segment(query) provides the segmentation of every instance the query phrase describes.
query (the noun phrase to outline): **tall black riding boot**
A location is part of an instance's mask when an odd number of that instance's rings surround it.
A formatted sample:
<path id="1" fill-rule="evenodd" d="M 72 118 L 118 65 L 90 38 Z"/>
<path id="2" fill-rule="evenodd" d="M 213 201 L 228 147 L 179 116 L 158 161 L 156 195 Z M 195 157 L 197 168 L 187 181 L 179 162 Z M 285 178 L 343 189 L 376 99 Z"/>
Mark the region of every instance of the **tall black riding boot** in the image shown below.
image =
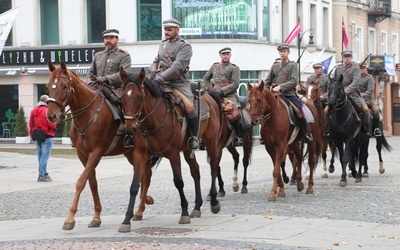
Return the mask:
<path id="1" fill-rule="evenodd" d="M 242 132 L 242 125 L 240 121 L 240 119 L 236 121 L 235 121 L 233 125 L 234 125 L 236 134 L 236 138 L 234 142 L 234 146 L 237 147 L 237 146 L 241 146 L 243 145 Z"/>
<path id="2" fill-rule="evenodd" d="M 309 132 L 308 125 L 306 120 L 304 117 L 300 119 L 298 123 L 299 127 L 302 132 L 304 136 L 304 143 L 308 143 L 312 141 L 313 141 L 313 140 Z"/>
<path id="3" fill-rule="evenodd" d="M 370 129 L 370 125 L 369 114 L 364 114 L 363 117 L 363 135 L 364 139 L 368 139 L 372 137 L 371 134 Z"/>
<path id="4" fill-rule="evenodd" d="M 378 118 L 374 118 L 372 119 L 373 129 L 373 133 L 375 137 L 378 137 L 382 136 L 382 133 L 379 127 L 379 116 Z"/>
<path id="5" fill-rule="evenodd" d="M 196 116 L 192 118 L 187 118 L 188 122 L 190 135 L 189 142 L 189 147 L 192 149 L 198 149 L 199 147 L 199 141 L 197 137 L 198 136 L 199 128 L 199 120 L 198 116 Z"/>

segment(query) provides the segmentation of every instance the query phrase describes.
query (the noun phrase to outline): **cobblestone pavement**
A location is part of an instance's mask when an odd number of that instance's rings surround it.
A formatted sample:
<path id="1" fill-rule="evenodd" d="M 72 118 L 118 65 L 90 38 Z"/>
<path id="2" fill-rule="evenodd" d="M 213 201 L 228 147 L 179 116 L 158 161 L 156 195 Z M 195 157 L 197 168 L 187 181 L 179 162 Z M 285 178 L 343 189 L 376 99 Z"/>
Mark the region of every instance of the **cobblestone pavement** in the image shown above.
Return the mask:
<path id="1" fill-rule="evenodd" d="M 378 173 L 378 159 L 375 147 L 375 140 L 371 140 L 369 153 L 370 178 L 363 178 L 362 183 L 355 183 L 354 178 L 349 178 L 347 187 L 339 187 L 341 169 L 337 158 L 335 163 L 336 171 L 326 179 L 321 177 L 322 167 L 321 162 L 316 170 L 314 194 L 306 196 L 305 191 L 298 192 L 295 186 L 286 185 L 286 197 L 278 197 L 276 202 L 268 202 L 267 198 L 272 184 L 272 162 L 261 144 L 254 146 L 252 161 L 248 171 L 248 193 L 244 194 L 232 192 L 232 161 L 229 153 L 225 150 L 221 164 L 222 172 L 225 183 L 226 196 L 219 198 L 221 205 L 221 211 L 217 216 L 211 213 L 209 203 L 205 200 L 210 184 L 209 169 L 204 152 L 196 152 L 200 164 L 202 176 L 202 192 L 204 199 L 202 210 L 202 217 L 234 216 L 257 215 L 265 219 L 282 217 L 332 220 L 340 224 L 344 221 L 376 223 L 395 226 L 400 225 L 400 175 L 398 170 L 399 162 L 400 137 L 387 137 L 388 141 L 395 150 L 383 153 L 385 174 Z M 1 187 L 0 194 L 0 223 L 36 219 L 40 220 L 57 218 L 61 229 L 63 219 L 67 215 L 75 189 L 75 182 L 82 170 L 82 166 L 78 160 L 50 158 L 48 169 L 54 181 L 50 183 L 36 183 L 36 156 L 0 152 L 0 179 Z M 138 232 L 128 237 L 76 238 L 49 239 L 44 235 L 42 239 L 9 241 L 0 241 L 0 249 L 176 249 L 251 249 L 287 249 L 300 248 L 309 249 L 311 245 L 295 246 L 275 245 L 268 242 L 250 243 L 246 241 L 198 239 L 194 241 L 173 233 L 173 237 L 157 238 L 144 236 Z M 103 159 L 97 169 L 98 185 L 103 208 L 102 213 L 103 218 L 109 216 L 122 222 L 128 202 L 129 188 L 133 173 L 132 168 L 123 157 L 110 157 Z M 163 159 L 160 165 L 154 170 L 149 193 L 155 200 L 155 205 L 145 207 L 144 220 L 163 215 L 171 215 L 177 226 L 180 213 L 180 202 L 178 193 L 172 182 L 172 173 L 167 160 Z M 88 184 L 81 196 L 77 217 L 89 217 L 85 221 L 77 220 L 77 224 L 88 223 L 93 212 L 93 204 Z M 185 189 L 190 209 L 194 204 L 194 187 L 187 164 L 183 164 L 182 169 L 185 182 Z M 386 238 L 395 240 L 400 245 L 398 232 L 384 234 Z M 240 165 L 239 182 L 244 174 Z M 374 237 L 383 237 L 378 231 Z M 332 248 L 336 247 L 336 243 L 331 241 Z"/>

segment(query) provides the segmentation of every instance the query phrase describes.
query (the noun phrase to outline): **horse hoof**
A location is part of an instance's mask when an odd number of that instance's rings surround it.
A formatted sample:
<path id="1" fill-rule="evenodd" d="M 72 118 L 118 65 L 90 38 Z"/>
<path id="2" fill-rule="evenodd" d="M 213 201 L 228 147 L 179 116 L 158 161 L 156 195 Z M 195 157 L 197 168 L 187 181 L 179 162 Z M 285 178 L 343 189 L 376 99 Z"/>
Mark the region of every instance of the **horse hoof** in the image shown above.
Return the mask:
<path id="1" fill-rule="evenodd" d="M 385 168 L 381 167 L 379 169 L 379 173 L 382 174 L 385 172 Z"/>
<path id="2" fill-rule="evenodd" d="M 224 197 L 225 196 L 225 192 L 218 192 L 217 197 Z"/>
<path id="3" fill-rule="evenodd" d="M 88 225 L 89 228 L 93 228 L 98 227 L 100 226 L 102 221 L 99 219 L 95 219 L 91 221 Z"/>
<path id="4" fill-rule="evenodd" d="M 347 182 L 343 181 L 342 180 L 339 184 L 340 187 L 346 187 L 347 186 Z"/>
<path id="5" fill-rule="evenodd" d="M 122 233 L 126 233 L 131 231 L 131 225 L 129 224 L 121 224 L 118 230 L 118 232 Z"/>
<path id="6" fill-rule="evenodd" d="M 248 193 L 248 192 L 247 188 L 243 187 L 241 190 L 241 193 L 244 194 Z"/>
<path id="7" fill-rule="evenodd" d="M 153 205 L 154 204 L 154 200 L 152 196 L 147 196 L 146 199 L 145 203 L 148 205 Z"/>
<path id="8" fill-rule="evenodd" d="M 290 180 L 289 181 L 289 177 L 285 176 L 284 178 L 283 176 L 284 183 L 287 184 L 288 184 Z"/>
<path id="9" fill-rule="evenodd" d="M 355 183 L 361 183 L 362 182 L 362 178 L 356 178 Z"/>
<path id="10" fill-rule="evenodd" d="M 306 194 L 313 194 L 313 188 L 308 188 L 306 192 Z"/>
<path id="11" fill-rule="evenodd" d="M 297 182 L 293 179 L 294 180 L 290 180 L 290 184 L 288 185 L 295 185 L 296 183 Z"/>
<path id="12" fill-rule="evenodd" d="M 179 224 L 190 224 L 190 217 L 188 216 L 181 216 L 179 222 Z"/>
<path id="13" fill-rule="evenodd" d="M 136 214 L 132 217 L 132 221 L 139 221 L 143 219 L 143 215 Z"/>
<path id="14" fill-rule="evenodd" d="M 302 183 L 298 185 L 297 186 L 297 191 L 300 192 L 304 190 L 304 184 Z"/>
<path id="15" fill-rule="evenodd" d="M 75 224 L 75 220 L 71 221 L 73 222 L 64 222 L 63 229 L 64 230 L 72 230 L 74 228 Z"/>
<path id="16" fill-rule="evenodd" d="M 362 175 L 362 177 L 367 178 L 369 177 L 369 173 L 368 172 L 364 172 Z"/>
<path id="17" fill-rule="evenodd" d="M 193 209 L 190 215 L 190 218 L 200 218 L 201 216 L 201 211 Z"/>
<path id="18" fill-rule="evenodd" d="M 284 192 L 278 192 L 277 196 L 280 197 L 286 197 L 286 193 Z"/>
<path id="19" fill-rule="evenodd" d="M 270 196 L 269 198 L 268 196 L 268 201 L 271 202 L 275 202 L 276 200 L 276 196 Z"/>
<path id="20" fill-rule="evenodd" d="M 322 174 L 321 173 L 321 178 L 328 178 L 328 174 L 326 173 Z"/>
<path id="21" fill-rule="evenodd" d="M 329 173 L 334 173 L 335 170 L 333 166 L 330 166 L 329 169 Z"/>
<path id="22" fill-rule="evenodd" d="M 238 183 L 234 183 L 232 186 L 232 188 L 234 192 L 238 192 L 239 188 L 239 184 Z"/>
<path id="23" fill-rule="evenodd" d="M 212 213 L 217 214 L 220 212 L 221 207 L 219 201 L 218 204 L 214 206 L 211 206 L 211 209 Z"/>

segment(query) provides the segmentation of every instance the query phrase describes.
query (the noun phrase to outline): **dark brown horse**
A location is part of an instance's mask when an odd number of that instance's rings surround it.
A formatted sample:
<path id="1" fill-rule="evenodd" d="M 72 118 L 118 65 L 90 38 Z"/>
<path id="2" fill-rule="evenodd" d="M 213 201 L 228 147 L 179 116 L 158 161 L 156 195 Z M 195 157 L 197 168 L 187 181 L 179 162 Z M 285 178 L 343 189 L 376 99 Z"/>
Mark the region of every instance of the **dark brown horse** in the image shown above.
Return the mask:
<path id="1" fill-rule="evenodd" d="M 70 137 L 73 144 L 76 148 L 78 156 L 84 167 L 83 171 L 76 183 L 76 189 L 73 201 L 66 219 L 63 226 L 63 230 L 70 230 L 74 228 L 75 224 L 75 215 L 78 209 L 78 204 L 80 196 L 88 180 L 90 187 L 94 203 L 94 213 L 92 221 L 87 225 L 90 227 L 99 227 L 101 223 L 100 215 L 102 208 L 99 196 L 96 175 L 96 168 L 100 160 L 104 156 L 109 156 L 123 154 L 127 157 L 128 161 L 132 164 L 132 149 L 126 149 L 123 145 L 123 139 L 124 133 L 122 124 L 114 119 L 111 111 L 104 98 L 98 90 L 90 87 L 81 80 L 75 72 L 68 70 L 64 62 L 61 62 L 60 67 L 56 68 L 50 60 L 48 66 L 51 72 L 48 84 L 49 98 L 48 111 L 47 116 L 50 121 L 55 121 L 65 107 L 69 105 L 73 120 L 70 130 Z"/>
<path id="2" fill-rule="evenodd" d="M 201 216 L 200 209 L 203 202 L 201 194 L 199 166 L 194 155 L 188 145 L 188 136 L 186 132 L 186 127 L 181 120 L 182 116 L 178 105 L 173 105 L 171 101 L 163 96 L 163 92 L 159 85 L 145 76 L 144 68 L 138 74 L 127 74 L 122 69 L 120 76 L 124 83 L 122 97 L 122 102 L 125 120 L 125 130 L 133 134 L 134 144 L 133 156 L 134 176 L 130 191 L 130 200 L 127 212 L 120 228 L 122 232 L 130 231 L 130 221 L 132 217 L 142 218 L 145 207 L 143 199 L 140 200 L 137 211 L 133 214 L 134 205 L 140 182 L 142 182 L 142 196 L 146 198 L 146 193 L 149 186 L 151 176 L 150 161 L 152 154 L 169 159 L 173 173 L 175 186 L 179 193 L 181 201 L 181 215 L 179 223 L 184 224 L 190 223 L 190 217 L 197 217 Z M 220 209 L 215 183 L 225 141 L 220 139 L 228 132 L 222 128 L 221 123 L 224 119 L 219 102 L 208 94 L 204 94 L 201 99 L 205 102 L 209 112 L 203 114 L 208 118 L 201 120 L 198 136 L 204 141 L 207 151 L 211 168 L 211 209 L 213 213 L 218 213 Z M 189 164 L 191 173 L 195 183 L 196 196 L 194 209 L 189 217 L 188 204 L 183 189 L 184 183 L 182 178 L 180 153 L 182 150 L 185 160 Z"/>
<path id="3" fill-rule="evenodd" d="M 264 82 L 262 81 L 258 86 L 252 86 L 249 82 L 247 85 L 249 92 L 248 98 L 249 104 L 249 113 L 252 119 L 253 125 L 261 124 L 260 133 L 267 151 L 271 157 L 274 165 L 273 170 L 273 183 L 271 191 L 268 198 L 269 201 L 275 201 L 277 195 L 281 197 L 286 196 L 284 188 L 284 184 L 281 173 L 281 166 L 285 159 L 287 153 L 286 148 L 288 146 L 290 151 L 294 154 L 293 166 L 297 172 L 296 181 L 298 191 L 302 191 L 304 187 L 302 180 L 301 171 L 303 159 L 303 155 L 299 141 L 301 141 L 303 136 L 299 134 L 296 135 L 298 128 L 290 123 L 288 112 L 280 96 L 274 95 L 271 91 L 264 87 Z M 306 194 L 313 194 L 313 173 L 317 163 L 319 155 L 319 149 L 320 135 L 318 123 L 318 116 L 315 108 L 312 104 L 308 102 L 308 106 L 312 112 L 315 122 L 309 124 L 310 130 L 313 136 L 314 140 L 308 144 L 308 161 L 310 170 L 310 174 Z"/>

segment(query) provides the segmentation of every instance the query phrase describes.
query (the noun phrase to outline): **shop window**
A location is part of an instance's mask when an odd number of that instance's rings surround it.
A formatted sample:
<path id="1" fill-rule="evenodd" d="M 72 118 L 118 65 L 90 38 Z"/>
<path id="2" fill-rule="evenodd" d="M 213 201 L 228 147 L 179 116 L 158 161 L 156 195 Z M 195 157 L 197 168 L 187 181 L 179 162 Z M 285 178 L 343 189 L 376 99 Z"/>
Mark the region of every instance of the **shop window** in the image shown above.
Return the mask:
<path id="1" fill-rule="evenodd" d="M 1 14 L 11 9 L 12 7 L 12 5 L 11 0 L 0 0 L 0 14 Z M 5 46 L 12 46 L 13 41 L 12 36 L 12 28 L 11 30 L 6 41 Z"/>
<path id="2" fill-rule="evenodd" d="M 10 124 L 14 123 L 15 116 L 19 107 L 18 104 L 18 85 L 0 85 L 0 101 L 3 105 L 0 105 L 0 123 L 3 124 Z M 0 130 L 1 128 L 0 137 L 12 137 L 12 132 L 14 131 L 3 131 L 3 126 L 2 127 L 1 125 Z M 5 129 L 9 129 L 5 127 L 4 127 Z"/>
<path id="3" fill-rule="evenodd" d="M 161 40 L 162 36 L 162 28 L 161 5 L 161 0 L 139 0 L 138 3 L 138 16 L 137 14 L 138 20 L 138 41 L 142 41 Z"/>
<path id="4" fill-rule="evenodd" d="M 106 11 L 105 0 L 87 0 L 87 20 L 88 42 L 91 43 L 103 43 L 103 38 L 101 34 L 106 28 Z"/>
<path id="5" fill-rule="evenodd" d="M 41 45 L 59 45 L 59 24 L 58 5 L 58 1 L 50 0 L 40 0 L 40 10 L 41 32 Z"/>

